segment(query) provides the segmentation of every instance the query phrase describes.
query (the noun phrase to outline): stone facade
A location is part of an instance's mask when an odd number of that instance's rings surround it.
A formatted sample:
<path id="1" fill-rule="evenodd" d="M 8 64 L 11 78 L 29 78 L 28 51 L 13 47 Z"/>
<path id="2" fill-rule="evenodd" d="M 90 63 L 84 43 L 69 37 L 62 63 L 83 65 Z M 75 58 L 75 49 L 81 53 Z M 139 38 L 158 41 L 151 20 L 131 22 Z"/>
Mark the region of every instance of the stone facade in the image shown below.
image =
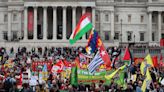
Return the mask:
<path id="1" fill-rule="evenodd" d="M 94 24 L 96 31 L 98 31 L 103 41 L 106 46 L 117 46 L 121 44 L 131 43 L 135 43 L 151 45 L 159 45 L 160 38 L 164 37 L 164 0 L 0 0 L 0 45 L 3 46 L 10 47 L 14 46 L 15 48 L 25 46 L 31 47 L 46 46 L 71 46 L 69 43 L 69 36 L 79 20 L 80 16 L 86 12 L 90 12 L 92 15 L 92 23 Z M 87 34 L 73 46 L 85 46 L 87 42 L 88 34 Z M 32 15 L 30 20 L 30 10 Z M 29 28 L 30 24 L 33 26 Z"/>

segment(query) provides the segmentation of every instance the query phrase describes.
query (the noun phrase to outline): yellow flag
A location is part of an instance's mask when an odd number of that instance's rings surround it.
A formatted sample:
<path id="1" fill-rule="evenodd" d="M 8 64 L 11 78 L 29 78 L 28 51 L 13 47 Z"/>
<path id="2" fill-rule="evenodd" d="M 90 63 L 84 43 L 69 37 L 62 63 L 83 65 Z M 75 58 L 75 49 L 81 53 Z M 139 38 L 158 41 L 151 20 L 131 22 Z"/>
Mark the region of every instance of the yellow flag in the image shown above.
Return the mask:
<path id="1" fill-rule="evenodd" d="M 154 66 L 153 63 L 152 59 L 150 54 L 148 54 L 145 58 L 147 62 L 147 64 L 151 64 L 149 65 Z"/>
<path id="2" fill-rule="evenodd" d="M 152 80 L 149 70 L 147 69 L 146 73 L 146 77 L 142 85 L 141 90 L 144 92 L 146 91 L 146 88 L 148 84 L 147 82 L 150 82 Z"/>
<path id="3" fill-rule="evenodd" d="M 140 70 L 142 75 L 144 75 L 144 69 L 146 65 L 145 65 L 144 61 L 143 61 L 140 66 Z"/>
<path id="4" fill-rule="evenodd" d="M 115 75 L 119 70 L 117 68 L 117 70 L 113 72 L 113 73 L 109 75 L 105 75 L 105 78 L 109 80 L 115 76 Z"/>
<path id="5" fill-rule="evenodd" d="M 127 65 L 124 65 L 122 66 L 115 71 L 111 74 L 109 75 L 105 75 L 105 78 L 109 80 L 114 77 L 119 70 L 123 70 L 126 66 Z"/>
<path id="6" fill-rule="evenodd" d="M 142 85 L 141 90 L 144 92 L 146 91 L 146 79 L 145 79 Z"/>
<path id="7" fill-rule="evenodd" d="M 149 70 L 147 68 L 146 75 L 147 80 L 152 80 Z"/>

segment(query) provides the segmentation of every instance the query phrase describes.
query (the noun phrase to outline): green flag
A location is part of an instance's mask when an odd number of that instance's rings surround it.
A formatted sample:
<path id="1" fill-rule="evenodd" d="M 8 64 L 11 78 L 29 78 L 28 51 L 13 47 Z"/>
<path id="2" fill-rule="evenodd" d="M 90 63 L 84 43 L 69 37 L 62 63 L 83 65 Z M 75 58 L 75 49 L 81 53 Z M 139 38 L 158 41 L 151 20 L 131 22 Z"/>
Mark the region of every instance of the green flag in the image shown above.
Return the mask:
<path id="1" fill-rule="evenodd" d="M 125 72 L 124 71 L 120 71 L 119 74 L 118 80 L 116 80 L 116 83 L 119 85 L 123 85 L 124 83 L 124 76 Z"/>
<path id="2" fill-rule="evenodd" d="M 71 74 L 71 85 L 77 86 L 78 84 L 77 69 L 77 67 L 72 67 Z"/>

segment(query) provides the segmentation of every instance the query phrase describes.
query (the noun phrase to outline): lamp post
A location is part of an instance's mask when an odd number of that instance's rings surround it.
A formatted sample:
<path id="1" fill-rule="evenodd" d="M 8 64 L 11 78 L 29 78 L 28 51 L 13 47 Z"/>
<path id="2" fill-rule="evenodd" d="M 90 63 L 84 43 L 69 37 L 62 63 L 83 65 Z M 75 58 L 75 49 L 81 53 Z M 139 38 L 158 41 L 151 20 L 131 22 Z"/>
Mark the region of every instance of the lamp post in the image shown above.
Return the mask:
<path id="1" fill-rule="evenodd" d="M 135 34 L 134 36 L 134 44 L 135 42 Z"/>
<path id="2" fill-rule="evenodd" d="M 121 42 L 120 46 L 121 52 L 122 53 L 122 19 L 120 20 L 121 24 L 121 32 L 120 36 L 121 38 L 120 37 Z M 120 61 L 122 61 L 122 54 L 120 56 Z"/>
<path id="3" fill-rule="evenodd" d="M 121 40 L 121 44 L 120 45 L 122 48 L 122 19 L 120 20 L 121 24 L 121 35 L 120 33 L 121 39 L 120 37 Z"/>

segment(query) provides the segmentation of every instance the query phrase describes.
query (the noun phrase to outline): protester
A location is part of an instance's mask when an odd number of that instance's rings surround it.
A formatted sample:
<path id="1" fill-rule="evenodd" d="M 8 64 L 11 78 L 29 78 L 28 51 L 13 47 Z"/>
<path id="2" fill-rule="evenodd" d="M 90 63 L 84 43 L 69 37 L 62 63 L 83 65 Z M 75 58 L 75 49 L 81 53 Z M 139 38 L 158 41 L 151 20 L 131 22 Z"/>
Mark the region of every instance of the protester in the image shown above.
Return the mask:
<path id="1" fill-rule="evenodd" d="M 104 81 L 94 82 L 87 84 L 83 83 L 79 83 L 78 86 L 72 85 L 71 86 L 70 80 L 71 82 L 70 78 L 62 78 L 61 74 L 57 72 L 55 77 L 53 72 L 48 72 L 47 80 L 39 80 L 40 78 L 39 71 L 35 71 L 31 73 L 32 69 L 32 63 L 36 61 L 42 61 L 40 62 L 48 61 L 52 61 L 52 64 L 56 64 L 58 61 L 62 60 L 63 63 L 65 59 L 66 60 L 68 65 L 67 67 L 71 64 L 73 65 L 75 58 L 79 56 L 79 52 L 86 54 L 85 48 L 81 47 L 62 47 L 64 48 L 58 47 L 60 48 L 54 47 L 50 48 L 46 47 L 43 49 L 39 47 L 37 48 L 32 48 L 29 52 L 26 47 L 20 47 L 16 50 L 15 51 L 12 47 L 9 52 L 4 48 L 2 48 L 4 47 L 0 48 L 0 91 L 13 92 L 58 92 L 62 90 L 65 91 L 74 92 L 78 91 L 87 92 L 87 91 L 91 92 L 98 92 L 102 91 L 117 92 L 123 91 L 132 92 L 142 92 L 142 87 L 145 77 L 145 76 L 141 74 L 140 67 L 141 64 L 136 64 L 138 65 L 133 64 L 129 67 L 125 73 L 124 80 L 126 84 L 125 86 L 119 85 L 115 82 L 115 78 L 112 78 L 108 84 L 105 84 Z M 160 92 L 164 92 L 164 85 L 160 82 L 163 80 L 164 76 L 164 67 L 159 67 L 155 68 L 149 68 L 150 74 L 151 75 L 152 81 L 149 86 L 148 85 L 146 89 L 147 91 Z M 136 80 L 129 79 L 131 75 L 136 75 Z M 86 61 L 89 62 L 93 59 L 87 58 Z M 107 50 L 110 56 L 111 52 L 109 48 Z M 121 62 L 116 64 L 118 65 L 116 66 L 122 66 Z M 27 78 L 26 79 L 25 73 L 29 74 Z M 66 66 L 62 68 L 65 70 Z M 37 66 L 39 70 L 39 68 L 41 66 Z M 43 68 L 42 66 L 41 69 Z"/>

